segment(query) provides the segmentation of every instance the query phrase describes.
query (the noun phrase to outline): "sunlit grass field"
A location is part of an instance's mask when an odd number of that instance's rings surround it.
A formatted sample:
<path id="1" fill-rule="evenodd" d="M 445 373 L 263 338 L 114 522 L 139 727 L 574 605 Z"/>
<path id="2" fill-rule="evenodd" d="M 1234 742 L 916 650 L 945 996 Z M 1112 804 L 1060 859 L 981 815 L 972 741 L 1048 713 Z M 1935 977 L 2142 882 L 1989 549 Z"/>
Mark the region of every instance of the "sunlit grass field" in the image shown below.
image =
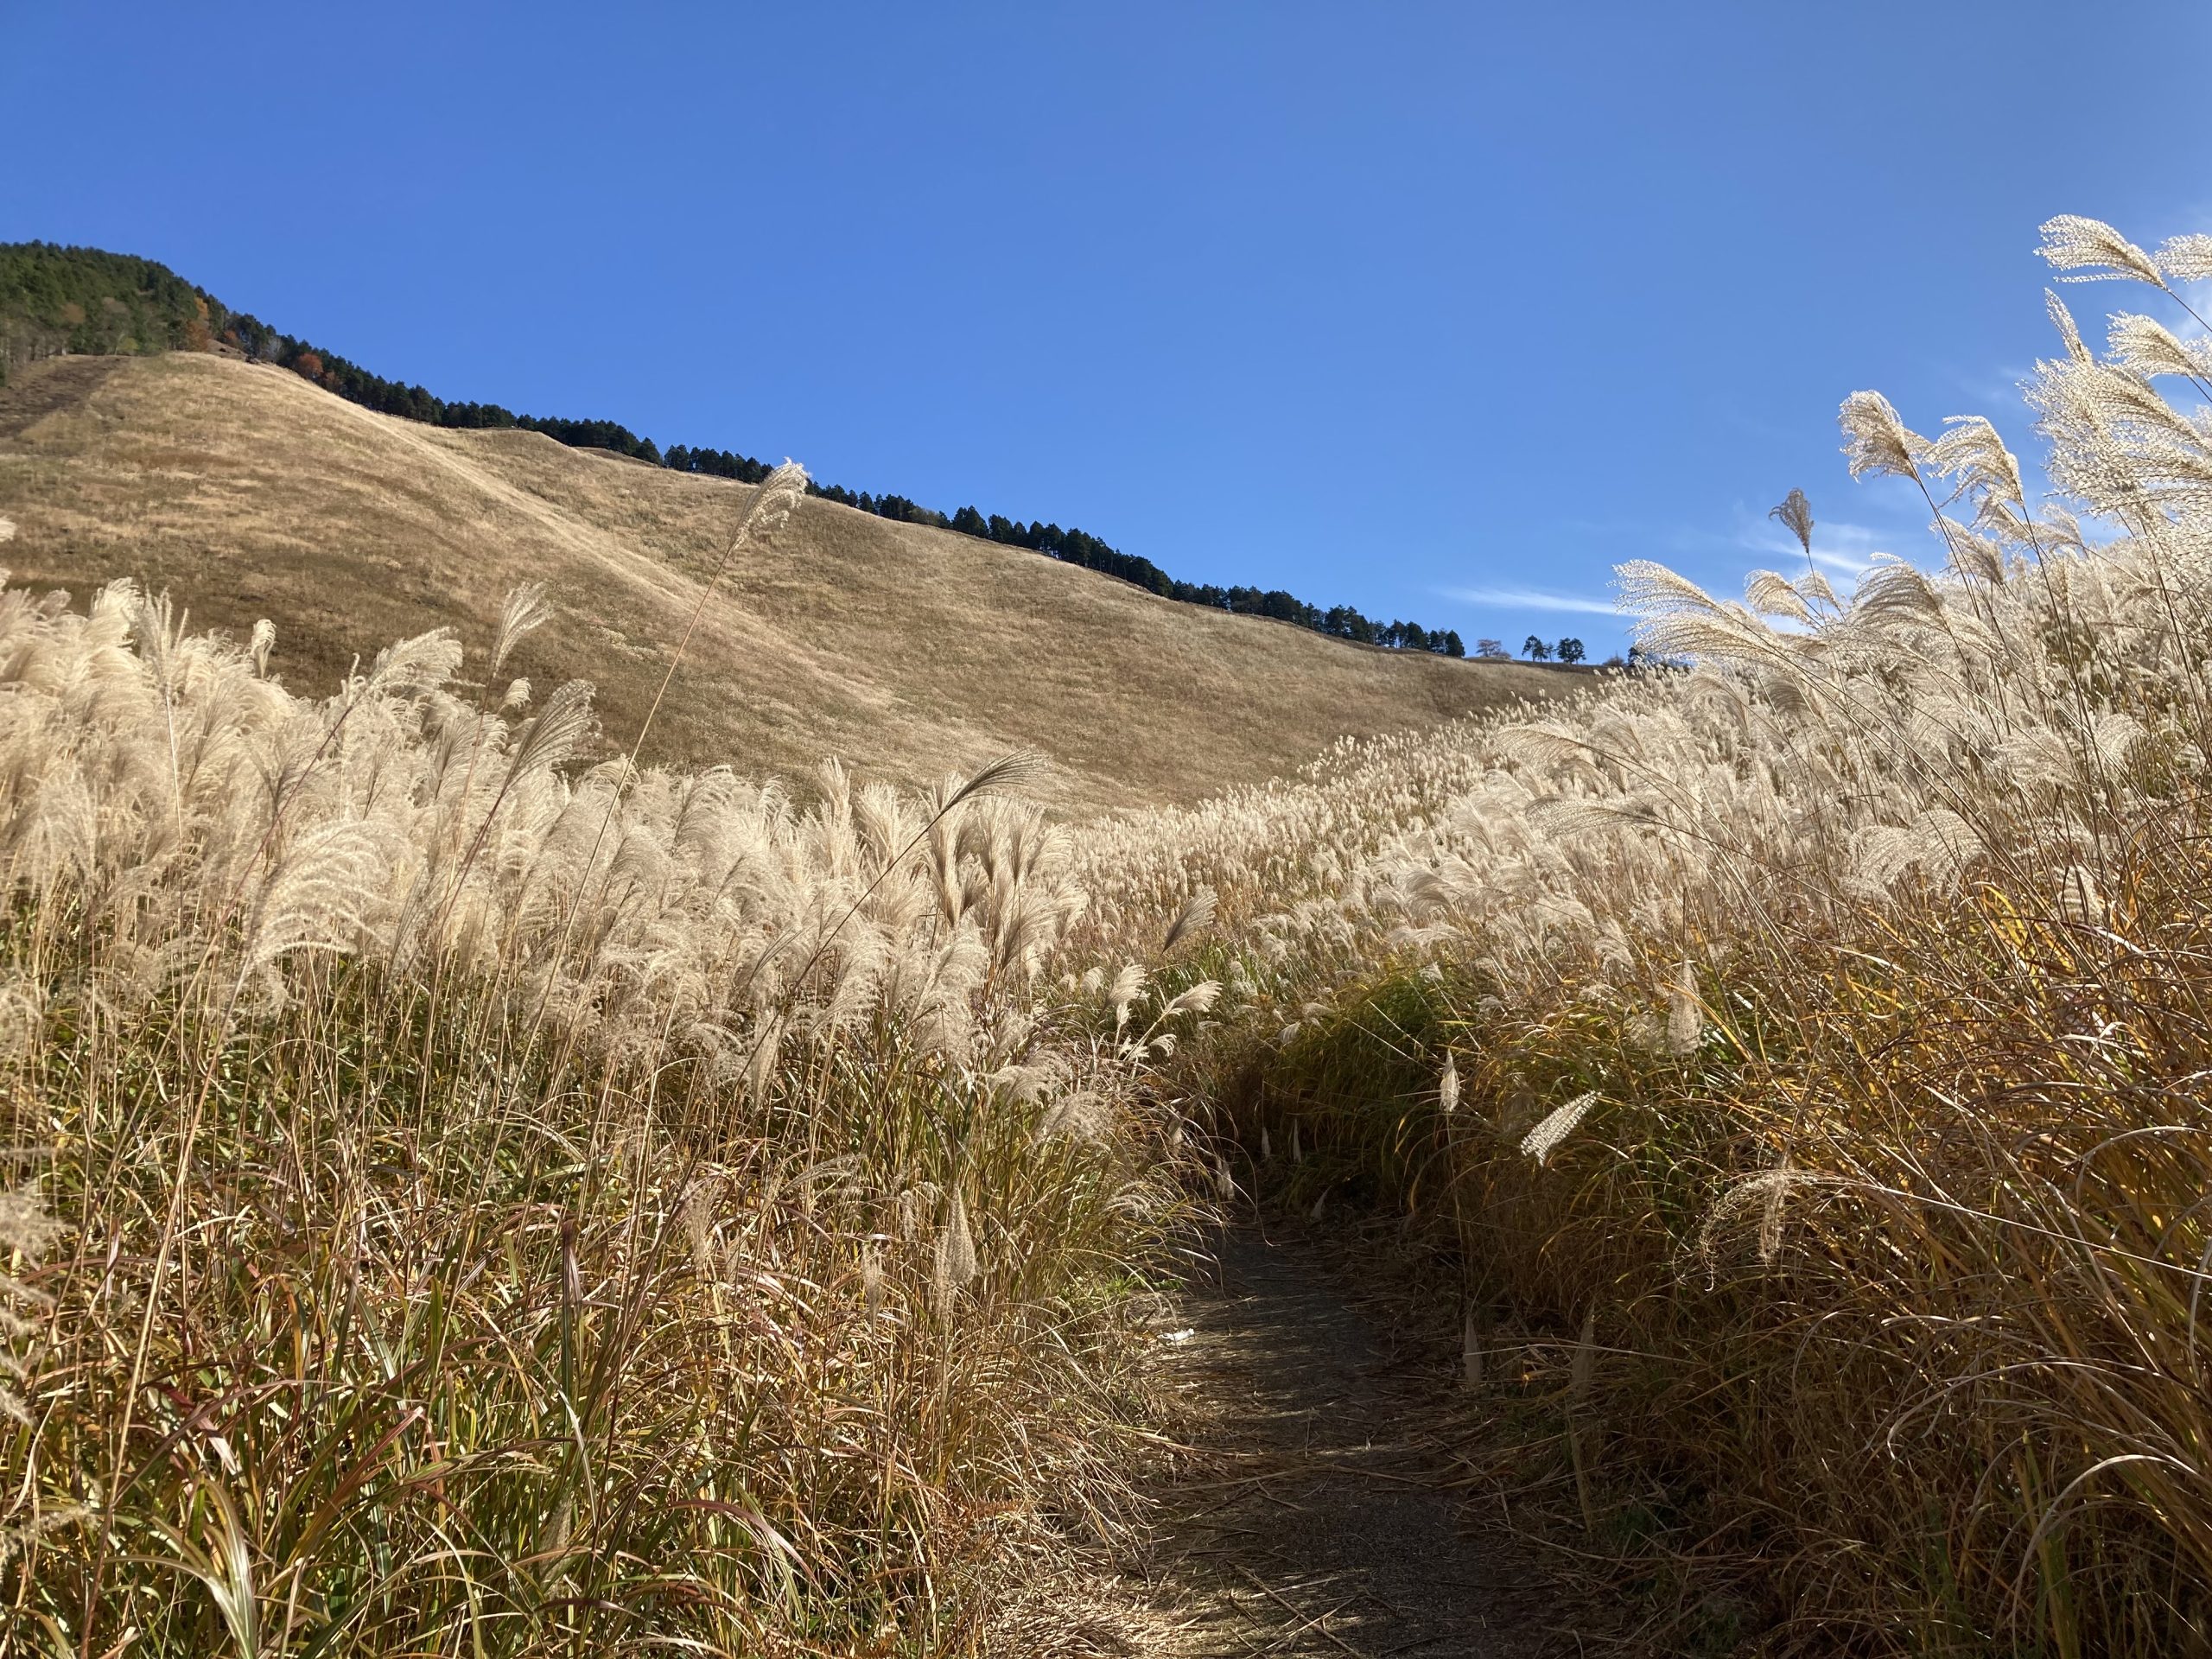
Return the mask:
<path id="1" fill-rule="evenodd" d="M 1604 678 L 1576 699 L 1339 743 L 1300 772 L 1135 814 L 1047 817 L 1020 756 L 905 789 L 827 769 L 804 787 L 644 764 L 652 718 L 599 738 L 580 688 L 507 685 L 550 602 L 522 587 L 478 642 L 418 635 L 310 700 L 271 681 L 283 639 L 199 634 L 128 584 L 77 610 L 11 589 L 0 620 L 0 836 L 13 880 L 4 985 L 8 1377 L 0 1503 L 10 1651 L 104 1653 L 989 1652 L 1007 1594 L 1141 1521 L 1128 1476 L 1145 1433 L 1144 1323 L 1211 1209 L 1250 1198 L 1395 1212 L 1451 1280 L 1470 1421 L 1517 1425 L 1529 1512 L 1656 1610 L 1726 1595 L 1699 1639 L 1771 1652 L 2177 1654 L 2207 1644 L 2212 1550 L 2202 1292 L 2212 1274 L 2205 783 L 2212 625 L 2212 351 L 2132 314 L 2093 352 L 2056 300 L 2056 347 L 2031 384 L 2048 489 L 1977 419 L 1923 437 L 1872 392 L 1843 407 L 1853 471 L 1917 481 L 1935 518 L 1929 568 L 1885 563 L 1844 595 L 1815 575 L 1816 504 L 1785 513 L 1808 558 L 1725 601 L 1653 565 L 1622 572 L 1658 671 Z M 2090 220 L 2045 227 L 2062 276 L 2122 276 L 2177 296 L 2212 270 L 2212 238 L 2140 250 Z M 748 501 L 730 556 L 776 535 L 790 475 Z"/>

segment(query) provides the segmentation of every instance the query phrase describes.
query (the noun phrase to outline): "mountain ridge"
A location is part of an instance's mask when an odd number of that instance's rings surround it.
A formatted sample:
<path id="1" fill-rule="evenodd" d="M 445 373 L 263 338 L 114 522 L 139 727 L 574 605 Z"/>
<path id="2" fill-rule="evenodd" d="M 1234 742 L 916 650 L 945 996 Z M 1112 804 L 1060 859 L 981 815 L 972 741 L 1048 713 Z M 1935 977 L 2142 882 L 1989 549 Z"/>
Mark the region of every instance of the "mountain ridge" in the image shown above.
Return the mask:
<path id="1" fill-rule="evenodd" d="M 831 753 L 874 775 L 923 784 L 1020 747 L 1052 757 L 1046 797 L 1069 810 L 1186 800 L 1291 771 L 1333 741 L 1417 728 L 1585 683 L 1567 671 L 1353 647 L 1260 617 L 1208 611 L 991 543 L 807 499 L 789 525 L 707 587 L 718 550 L 752 486 L 629 464 L 524 430 L 440 429 L 374 414 L 278 367 L 208 353 L 149 356 L 59 357 L 22 371 L 0 396 L 0 508 L 22 531 L 8 551 L 18 581 L 78 589 L 122 575 L 172 592 L 202 621 L 243 634 L 264 615 L 277 625 L 277 669 L 296 690 L 321 690 L 394 638 L 449 625 L 480 663 L 505 592 L 525 580 L 551 583 L 556 617 L 519 651 L 514 670 L 543 691 L 563 678 L 593 680 L 609 735 L 626 747 L 696 608 L 701 623 L 647 756 L 803 778 Z"/>
<path id="2" fill-rule="evenodd" d="M 275 329 L 248 313 L 233 310 L 158 262 L 98 249 L 31 242 L 0 245 L 0 385 L 15 362 L 54 354 L 141 354 L 159 350 L 228 353 L 284 367 L 362 407 L 424 424 L 458 429 L 524 429 L 540 432 L 569 447 L 607 450 L 659 467 L 756 483 L 770 470 L 766 462 L 721 449 L 674 445 L 667 451 L 616 422 L 523 416 L 496 404 L 445 400 L 421 386 L 386 379 L 341 356 Z M 1120 579 L 1168 598 L 1237 613 L 1261 614 L 1357 643 L 1459 657 L 1466 652 L 1456 629 L 1431 630 L 1412 621 L 1375 622 L 1350 605 L 1319 608 L 1283 590 L 1183 582 L 1142 556 L 1126 554 L 1085 531 L 1042 521 L 1022 522 L 966 505 L 950 516 L 896 494 L 878 495 L 814 480 L 809 493 L 877 515 L 1021 548 Z"/>

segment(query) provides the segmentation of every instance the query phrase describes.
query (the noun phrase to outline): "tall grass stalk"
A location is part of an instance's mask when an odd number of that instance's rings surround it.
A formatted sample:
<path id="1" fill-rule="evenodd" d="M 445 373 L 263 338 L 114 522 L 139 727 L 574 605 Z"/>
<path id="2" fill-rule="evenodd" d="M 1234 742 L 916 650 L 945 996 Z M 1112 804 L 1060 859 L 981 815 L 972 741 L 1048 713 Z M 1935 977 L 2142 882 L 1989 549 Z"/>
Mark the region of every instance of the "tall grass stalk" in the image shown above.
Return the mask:
<path id="1" fill-rule="evenodd" d="M 728 1653 L 978 1650 L 998 1588 L 1124 1517 L 1117 1440 L 1127 1306 L 1183 1211 L 1176 1119 L 1142 1086 L 1151 1053 L 1099 1037 L 1109 1013 L 1041 972 L 1082 903 L 1064 835 L 1002 793 L 1003 768 L 917 798 L 827 769 L 804 805 L 778 785 L 591 763 L 588 690 L 561 688 L 529 719 L 469 690 L 460 644 L 440 633 L 395 645 L 327 701 L 298 697 L 266 677 L 270 645 L 192 634 L 125 582 L 73 613 L 61 596 L 0 595 L 0 835 L 10 883 L 0 932 L 0 1143 L 12 1164 L 1 1195 L 0 1652 L 594 1653 L 647 1642 Z M 939 1306 L 934 1218 L 949 1204 L 963 1233 L 957 1297 Z"/>
<path id="2" fill-rule="evenodd" d="M 1402 1209 L 1460 1265 L 1468 1374 L 1562 1419 L 1565 1482 L 1593 1528 L 1667 1540 L 1659 1557 L 1753 1585 L 1777 1649 L 2165 1654 L 2212 1646 L 2212 1433 L 2206 1309 L 2212 1281 L 2212 1013 L 2206 675 L 2212 632 L 2212 441 L 2192 404 L 2212 383 L 2201 322 L 2120 315 L 2100 355 L 2053 299 L 2061 348 L 2029 385 L 2051 493 L 2040 497 L 1992 424 L 1976 417 L 1925 439 L 1870 391 L 1843 404 L 1845 448 L 1855 474 L 1901 478 L 1925 493 L 1942 570 L 1880 562 L 1844 597 L 1825 578 L 1811 504 L 1794 493 L 1783 517 L 1808 557 L 1800 578 L 1757 571 L 1733 603 L 1654 564 L 1624 566 L 1622 592 L 1662 670 L 1618 677 L 1575 705 L 1338 749 L 1300 779 L 1121 825 L 1086 842 L 1087 939 L 1139 938 L 1201 887 L 1216 896 L 1221 1030 L 1196 1061 L 1230 1135 L 1290 1204 L 1353 1189 Z M 2212 238 L 2182 237 L 2150 253 L 2090 220 L 2047 226 L 2044 252 L 2065 281 L 2109 275 L 2150 284 L 2163 306 L 2212 273 Z M 1266 1147 L 1304 1144 L 1305 1164 L 1268 1166 Z"/>

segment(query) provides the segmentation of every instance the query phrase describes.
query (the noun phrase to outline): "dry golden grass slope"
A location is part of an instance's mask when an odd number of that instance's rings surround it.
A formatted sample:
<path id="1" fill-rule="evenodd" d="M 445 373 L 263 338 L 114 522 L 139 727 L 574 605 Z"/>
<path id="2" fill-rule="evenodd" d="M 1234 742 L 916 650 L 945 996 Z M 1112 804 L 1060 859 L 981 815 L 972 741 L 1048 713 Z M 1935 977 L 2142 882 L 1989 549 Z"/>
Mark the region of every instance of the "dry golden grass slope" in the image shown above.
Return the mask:
<path id="1" fill-rule="evenodd" d="M 53 359 L 0 391 L 0 511 L 20 526 L 10 557 L 17 580 L 79 589 L 118 575 L 173 591 L 198 623 L 243 632 L 264 615 L 276 623 L 280 674 L 296 691 L 323 693 L 353 661 L 407 633 L 451 624 L 480 664 L 503 594 L 524 579 L 550 582 L 558 614 L 519 652 L 514 668 L 543 690 L 569 677 L 594 681 L 609 737 L 628 741 L 747 488 L 563 448 L 537 433 L 443 431 L 365 411 L 283 371 L 207 355 Z M 1041 749 L 1055 763 L 1046 797 L 1071 810 L 1191 798 L 1287 771 L 1337 737 L 1410 728 L 1575 683 L 1556 671 L 1369 651 L 1265 620 L 1211 613 L 1028 553 L 809 499 L 784 530 L 741 559 L 715 590 L 654 737 L 655 758 L 800 775 L 833 754 L 873 774 L 919 783 L 1018 746 Z"/>

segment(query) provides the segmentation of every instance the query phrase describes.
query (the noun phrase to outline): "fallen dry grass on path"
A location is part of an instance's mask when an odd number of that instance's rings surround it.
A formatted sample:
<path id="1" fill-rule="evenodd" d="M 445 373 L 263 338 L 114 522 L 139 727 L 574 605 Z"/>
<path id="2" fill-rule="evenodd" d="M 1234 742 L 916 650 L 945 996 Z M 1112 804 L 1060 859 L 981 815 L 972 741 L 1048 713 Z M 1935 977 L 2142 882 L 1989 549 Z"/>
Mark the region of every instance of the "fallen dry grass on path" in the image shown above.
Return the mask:
<path id="1" fill-rule="evenodd" d="M 1500 1526 L 1486 1491 L 1465 1491 L 1451 1450 L 1452 1358 L 1447 1351 L 1398 1343 L 1294 1236 L 1274 1237 L 1249 1224 L 1217 1236 L 1217 1273 L 1187 1289 L 1176 1309 L 1183 1326 L 1164 1332 L 1155 1385 L 1179 1446 L 1153 1487 L 1160 1527 L 1131 1572 L 1137 1592 L 1163 1624 L 1149 1651 L 1168 1656 L 1451 1655 L 1470 1659 L 1519 1659 L 1577 1651 L 1574 1627 L 1598 1628 L 1589 1609 L 1532 1565 L 1529 1549 Z"/>

